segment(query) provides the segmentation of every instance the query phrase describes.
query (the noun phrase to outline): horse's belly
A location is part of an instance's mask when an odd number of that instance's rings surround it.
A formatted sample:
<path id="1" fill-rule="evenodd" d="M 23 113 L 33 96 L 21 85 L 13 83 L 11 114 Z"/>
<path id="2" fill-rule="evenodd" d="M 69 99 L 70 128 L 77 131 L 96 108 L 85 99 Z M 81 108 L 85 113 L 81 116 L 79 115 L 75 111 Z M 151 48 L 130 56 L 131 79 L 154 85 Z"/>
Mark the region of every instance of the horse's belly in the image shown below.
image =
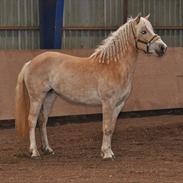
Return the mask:
<path id="1" fill-rule="evenodd" d="M 79 103 L 93 105 L 97 105 L 101 104 L 101 101 L 96 90 L 89 88 L 91 89 L 82 88 L 84 89 L 80 88 L 79 90 L 77 89 L 72 88 L 74 89 L 61 88 L 63 89 L 60 89 L 56 91 L 58 95 L 65 99 L 75 103 Z"/>

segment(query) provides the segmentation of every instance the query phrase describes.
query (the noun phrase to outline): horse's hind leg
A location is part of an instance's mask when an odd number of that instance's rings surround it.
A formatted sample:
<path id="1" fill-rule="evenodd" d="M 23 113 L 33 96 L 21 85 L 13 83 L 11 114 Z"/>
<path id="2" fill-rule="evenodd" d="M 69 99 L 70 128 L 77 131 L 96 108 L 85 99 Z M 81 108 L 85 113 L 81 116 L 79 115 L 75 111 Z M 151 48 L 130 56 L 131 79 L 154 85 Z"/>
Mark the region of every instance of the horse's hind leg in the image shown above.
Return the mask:
<path id="1" fill-rule="evenodd" d="M 52 149 L 49 144 L 47 136 L 47 131 L 46 127 L 48 119 L 48 116 L 55 100 L 56 99 L 56 95 L 54 91 L 50 91 L 46 96 L 44 102 L 42 106 L 38 120 L 39 124 L 41 137 L 42 145 L 42 151 L 46 154 L 54 154 L 53 150 Z"/>
<path id="2" fill-rule="evenodd" d="M 35 133 L 36 124 L 37 124 L 38 115 L 39 115 L 43 100 L 44 100 L 44 95 L 40 96 L 39 98 L 40 99 L 36 98 L 37 99 L 30 97 L 30 109 L 28 118 L 29 124 L 29 129 L 30 145 L 30 149 L 31 157 L 34 158 L 38 157 L 40 156 L 38 151 L 37 149 Z"/>

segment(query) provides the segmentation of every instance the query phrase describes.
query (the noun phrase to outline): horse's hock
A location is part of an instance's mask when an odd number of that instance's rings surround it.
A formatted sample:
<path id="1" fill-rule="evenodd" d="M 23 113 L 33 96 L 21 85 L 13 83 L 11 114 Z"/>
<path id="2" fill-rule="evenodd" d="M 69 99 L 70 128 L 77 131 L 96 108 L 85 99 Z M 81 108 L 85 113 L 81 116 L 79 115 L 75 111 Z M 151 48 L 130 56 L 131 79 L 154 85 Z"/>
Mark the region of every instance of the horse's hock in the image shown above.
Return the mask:
<path id="1" fill-rule="evenodd" d="M 137 63 L 137 70 L 136 68 L 133 84 L 133 88 L 130 96 L 124 108 L 124 111 L 132 111 L 149 110 L 160 109 L 181 108 L 183 105 L 183 68 L 183 64 L 181 55 L 183 52 L 183 48 L 169 48 L 166 55 L 162 58 L 158 58 L 153 56 L 147 56 L 143 54 L 140 54 Z M 44 51 L 36 50 L 33 51 L 0 51 L 0 56 L 1 60 L 0 65 L 0 78 L 1 76 L 0 84 L 1 85 L 0 92 L 0 100 L 1 104 L 0 113 L 0 120 L 9 119 L 14 119 L 14 99 L 16 82 L 17 76 L 24 63 L 28 61 L 32 58 Z M 76 104 L 72 104 L 58 98 L 53 109 L 52 116 L 57 116 L 74 115 L 85 114 L 100 113 L 101 109 L 98 107 L 88 106 L 84 106 Z M 62 52 L 78 56 L 88 56 L 94 51 L 91 49 L 83 49 L 81 50 L 62 50 Z"/>

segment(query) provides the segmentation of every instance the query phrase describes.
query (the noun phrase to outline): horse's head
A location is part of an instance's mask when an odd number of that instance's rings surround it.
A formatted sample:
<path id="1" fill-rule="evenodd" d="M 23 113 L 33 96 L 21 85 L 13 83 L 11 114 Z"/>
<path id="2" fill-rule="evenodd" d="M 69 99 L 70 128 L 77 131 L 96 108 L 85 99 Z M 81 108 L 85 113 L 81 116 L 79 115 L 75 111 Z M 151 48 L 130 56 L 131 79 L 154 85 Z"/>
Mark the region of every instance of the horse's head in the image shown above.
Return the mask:
<path id="1" fill-rule="evenodd" d="M 148 19 L 149 19 L 150 14 L 145 17 L 141 17 L 139 14 L 135 19 L 134 17 L 134 22 L 132 25 L 132 30 L 135 40 L 135 44 L 137 49 L 142 50 L 146 53 L 149 54 L 153 54 L 157 56 L 162 56 L 165 54 L 167 47 L 168 46 L 164 43 L 159 35 L 155 34 L 152 26 Z"/>

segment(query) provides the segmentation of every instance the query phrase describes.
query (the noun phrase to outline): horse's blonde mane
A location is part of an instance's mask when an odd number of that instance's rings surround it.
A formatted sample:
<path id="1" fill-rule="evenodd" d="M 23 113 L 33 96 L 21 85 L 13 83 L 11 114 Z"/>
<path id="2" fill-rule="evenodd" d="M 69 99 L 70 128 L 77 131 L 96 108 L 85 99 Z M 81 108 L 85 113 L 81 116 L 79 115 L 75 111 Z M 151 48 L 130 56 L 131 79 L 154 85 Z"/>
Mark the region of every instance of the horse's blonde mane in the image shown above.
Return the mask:
<path id="1" fill-rule="evenodd" d="M 120 27 L 107 38 L 103 41 L 102 42 L 101 46 L 100 44 L 99 46 L 90 57 L 94 59 L 97 59 L 99 63 L 108 63 L 108 64 L 112 61 L 118 62 L 119 61 L 121 56 L 124 56 L 128 48 L 130 31 L 132 20 L 131 18 L 130 18 L 127 23 L 126 23 Z"/>

